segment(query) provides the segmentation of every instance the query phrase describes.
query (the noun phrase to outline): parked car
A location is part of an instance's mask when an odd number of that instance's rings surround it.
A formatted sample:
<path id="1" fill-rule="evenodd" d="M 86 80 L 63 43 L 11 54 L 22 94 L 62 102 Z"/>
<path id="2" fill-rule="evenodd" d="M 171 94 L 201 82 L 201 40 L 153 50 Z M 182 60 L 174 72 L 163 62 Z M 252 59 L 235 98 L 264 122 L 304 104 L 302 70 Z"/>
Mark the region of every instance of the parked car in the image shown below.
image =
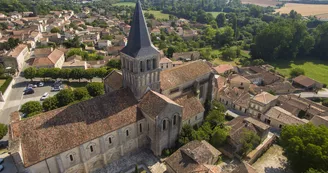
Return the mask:
<path id="1" fill-rule="evenodd" d="M 55 86 L 51 88 L 51 91 L 59 91 L 63 89 L 63 87 L 61 86 Z"/>
<path id="2" fill-rule="evenodd" d="M 27 88 L 24 92 L 24 95 L 31 94 L 35 93 L 33 92 L 35 91 L 31 88 Z"/>
<path id="3" fill-rule="evenodd" d="M 43 82 L 39 82 L 38 85 L 39 87 L 43 87 L 44 85 L 44 83 Z"/>
<path id="4" fill-rule="evenodd" d="M 22 119 L 26 117 L 28 115 L 26 113 L 22 113 L 21 115 L 20 113 L 21 119 Z"/>
<path id="5" fill-rule="evenodd" d="M 40 99 L 41 101 L 44 100 L 49 97 L 49 93 L 47 92 L 45 93 L 44 93 Z"/>
<path id="6" fill-rule="evenodd" d="M 28 84 L 28 88 L 36 88 L 38 86 L 35 84 Z"/>
<path id="7" fill-rule="evenodd" d="M 3 165 L 0 165 L 0 172 L 3 171 L 4 167 Z"/>

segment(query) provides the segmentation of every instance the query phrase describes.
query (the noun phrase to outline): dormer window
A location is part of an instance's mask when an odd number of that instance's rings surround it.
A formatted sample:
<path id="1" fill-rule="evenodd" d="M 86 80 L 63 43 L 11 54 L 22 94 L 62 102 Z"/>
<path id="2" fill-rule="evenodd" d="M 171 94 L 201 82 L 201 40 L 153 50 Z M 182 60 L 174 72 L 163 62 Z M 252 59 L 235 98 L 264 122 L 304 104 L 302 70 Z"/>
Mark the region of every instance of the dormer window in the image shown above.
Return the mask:
<path id="1" fill-rule="evenodd" d="M 108 138 L 109 144 L 112 144 L 112 138 L 110 137 Z"/>
<path id="2" fill-rule="evenodd" d="M 129 132 L 130 131 L 126 130 L 126 136 L 129 136 Z"/>
<path id="3" fill-rule="evenodd" d="M 93 152 L 94 150 L 92 144 L 90 147 L 90 152 Z"/>
<path id="4" fill-rule="evenodd" d="M 142 132 L 142 124 L 139 124 L 139 130 L 141 134 Z"/>

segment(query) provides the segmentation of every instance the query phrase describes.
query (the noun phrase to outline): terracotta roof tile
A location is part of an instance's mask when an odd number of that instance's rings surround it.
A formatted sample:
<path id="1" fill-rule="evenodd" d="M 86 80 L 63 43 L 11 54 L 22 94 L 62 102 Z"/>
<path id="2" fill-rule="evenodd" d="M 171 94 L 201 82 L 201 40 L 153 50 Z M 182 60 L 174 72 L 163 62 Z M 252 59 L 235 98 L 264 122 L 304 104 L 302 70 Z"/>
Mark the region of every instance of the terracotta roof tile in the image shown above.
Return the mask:
<path id="1" fill-rule="evenodd" d="M 19 133 L 21 139 L 22 155 L 23 160 L 26 167 L 30 166 L 43 160 L 78 146 L 86 142 L 94 139 L 118 129 L 133 123 L 142 118 L 137 112 L 137 101 L 134 97 L 132 92 L 128 89 L 122 89 L 85 101 L 65 107 L 54 110 L 20 121 L 18 129 L 15 133 Z"/>
<path id="2" fill-rule="evenodd" d="M 17 58 L 16 57 L 28 46 L 24 44 L 20 44 L 14 48 L 11 52 L 9 52 L 8 56 L 13 57 Z"/>
<path id="3" fill-rule="evenodd" d="M 179 106 L 181 105 L 179 105 L 167 97 L 154 91 L 150 90 L 142 97 L 142 99 L 138 106 L 141 110 L 143 112 L 148 115 L 152 117 L 155 117 L 159 115 L 167 106 L 167 105 L 171 104 Z"/>
<path id="4" fill-rule="evenodd" d="M 299 76 L 294 78 L 293 81 L 294 82 L 295 82 L 303 86 L 308 87 L 312 86 L 316 84 L 316 81 L 306 76 L 302 75 Z"/>
<path id="5" fill-rule="evenodd" d="M 218 66 L 213 68 L 218 74 L 222 74 L 226 72 L 227 71 L 232 70 L 235 68 L 230 64 L 222 64 Z"/>
<path id="6" fill-rule="evenodd" d="M 110 86 L 112 89 L 117 90 L 123 87 L 123 79 L 122 72 L 117 70 L 113 70 L 111 73 L 106 76 L 104 80 L 104 84 Z"/>
<path id="7" fill-rule="evenodd" d="M 289 112 L 277 106 L 273 107 L 270 110 L 265 113 L 265 115 L 271 119 L 274 119 L 278 121 L 288 125 L 297 124 L 305 124 L 305 121 L 302 120 L 296 116 L 293 115 Z"/>
<path id="8" fill-rule="evenodd" d="M 277 97 L 271 94 L 266 92 L 263 92 L 259 94 L 254 97 L 253 96 L 253 100 L 255 100 L 261 103 L 266 104 L 267 104 L 276 99 L 277 99 Z"/>
<path id="9" fill-rule="evenodd" d="M 165 70 L 160 73 L 161 85 L 161 89 L 164 90 L 171 89 L 187 82 L 192 81 L 206 74 L 212 73 L 211 72 L 211 68 L 208 66 L 209 65 L 201 60 L 191 62 L 166 70 Z"/>
<path id="10" fill-rule="evenodd" d="M 205 110 L 203 106 L 200 102 L 199 99 L 194 96 L 193 97 L 183 96 L 183 97 L 173 100 L 180 105 L 184 107 L 183 108 L 182 120 L 185 120 L 190 118 L 198 114 L 199 113 L 204 112 Z"/>

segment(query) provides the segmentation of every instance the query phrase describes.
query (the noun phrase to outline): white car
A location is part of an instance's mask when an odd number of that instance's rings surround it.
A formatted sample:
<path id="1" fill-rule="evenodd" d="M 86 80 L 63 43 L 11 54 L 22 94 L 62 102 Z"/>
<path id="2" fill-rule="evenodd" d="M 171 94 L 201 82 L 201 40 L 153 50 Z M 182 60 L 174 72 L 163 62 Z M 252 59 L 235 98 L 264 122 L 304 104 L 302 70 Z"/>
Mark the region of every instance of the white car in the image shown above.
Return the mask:
<path id="1" fill-rule="evenodd" d="M 41 81 L 39 84 L 39 87 L 43 87 L 44 85 L 43 81 L 42 83 Z"/>
<path id="2" fill-rule="evenodd" d="M 41 101 L 44 100 L 49 97 L 49 93 L 47 92 L 45 93 L 44 93 L 40 99 Z"/>

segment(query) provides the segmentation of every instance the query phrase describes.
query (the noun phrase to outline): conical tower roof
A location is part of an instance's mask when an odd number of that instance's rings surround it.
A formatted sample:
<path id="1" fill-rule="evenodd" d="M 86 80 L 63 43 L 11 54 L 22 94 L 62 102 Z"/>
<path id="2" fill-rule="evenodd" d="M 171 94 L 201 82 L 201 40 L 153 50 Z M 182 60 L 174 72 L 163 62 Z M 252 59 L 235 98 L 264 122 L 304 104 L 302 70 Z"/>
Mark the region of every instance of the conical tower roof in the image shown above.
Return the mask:
<path id="1" fill-rule="evenodd" d="M 120 51 L 123 53 L 135 58 L 147 56 L 147 55 L 158 54 L 159 52 L 153 45 L 151 41 L 146 23 L 146 21 L 143 14 L 140 1 L 138 0 L 136 4 L 136 6 L 130 31 L 127 45 Z"/>

